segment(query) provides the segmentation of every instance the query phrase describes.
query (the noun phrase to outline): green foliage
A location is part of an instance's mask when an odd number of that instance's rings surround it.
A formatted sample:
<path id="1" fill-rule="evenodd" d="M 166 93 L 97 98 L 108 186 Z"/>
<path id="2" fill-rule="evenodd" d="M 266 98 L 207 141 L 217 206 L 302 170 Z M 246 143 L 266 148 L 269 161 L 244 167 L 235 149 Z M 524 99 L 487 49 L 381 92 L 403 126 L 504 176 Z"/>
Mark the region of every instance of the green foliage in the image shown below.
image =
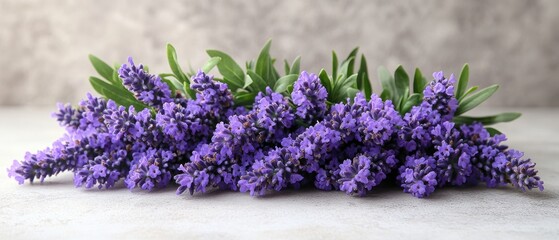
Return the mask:
<path id="1" fill-rule="evenodd" d="M 236 104 L 251 107 L 258 92 L 264 92 L 268 86 L 277 93 L 288 94 L 293 90 L 293 85 L 298 78 L 301 70 L 301 58 L 297 57 L 291 62 L 283 60 L 284 76 L 280 75 L 274 65 L 275 59 L 270 55 L 271 41 L 268 41 L 263 47 L 255 60 L 246 61 L 244 70 L 232 57 L 218 50 L 206 50 L 210 58 L 200 69 L 208 74 L 215 66 L 221 75 L 214 78 L 227 84 L 233 93 Z M 328 93 L 327 103 L 331 104 L 345 101 L 353 97 L 361 90 L 368 100 L 373 92 L 365 56 L 361 55 L 357 64 L 358 48 L 354 48 L 346 57 L 340 60 L 336 52 L 332 51 L 332 67 L 330 75 L 324 68 L 319 72 L 318 77 Z M 403 115 L 422 102 L 424 89 L 429 83 L 419 68 L 415 68 L 412 80 L 402 65 L 398 66 L 393 74 L 387 69 L 381 66 L 377 71 L 382 88 L 380 96 L 383 100 L 391 100 L 397 110 Z M 498 90 L 498 85 L 493 85 L 478 91 L 478 86 L 469 87 L 469 64 L 464 64 L 455 87 L 455 97 L 460 102 L 453 121 L 458 124 L 470 124 L 474 122 L 479 122 L 487 126 L 498 123 L 512 121 L 520 117 L 520 113 L 504 113 L 491 116 L 474 117 L 462 115 L 478 106 L 491 97 Z M 95 90 L 103 96 L 125 106 L 135 106 L 138 110 L 147 107 L 140 102 L 122 85 L 122 81 L 118 75 L 118 66 L 112 67 L 93 55 L 89 55 L 89 59 L 100 77 L 91 77 L 90 82 Z M 171 72 L 159 74 L 162 80 L 168 84 L 173 93 L 187 97 L 195 98 L 195 93 L 190 88 L 190 79 L 195 73 L 191 67 L 189 72 L 184 72 L 178 62 L 175 48 L 168 43 L 167 48 L 167 57 Z M 493 134 L 499 133 L 497 129 L 486 127 Z"/>

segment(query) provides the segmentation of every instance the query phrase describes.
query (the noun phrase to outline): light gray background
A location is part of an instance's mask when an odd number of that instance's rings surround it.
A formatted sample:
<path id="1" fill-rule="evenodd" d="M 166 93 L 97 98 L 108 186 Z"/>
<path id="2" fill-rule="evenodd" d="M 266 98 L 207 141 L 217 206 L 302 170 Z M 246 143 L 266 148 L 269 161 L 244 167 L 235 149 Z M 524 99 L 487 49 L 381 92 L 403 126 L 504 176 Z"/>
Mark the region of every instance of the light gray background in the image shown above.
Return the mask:
<path id="1" fill-rule="evenodd" d="M 270 38 L 274 40 L 272 52 L 279 59 L 292 59 L 301 54 L 305 70 L 316 71 L 321 67 L 330 67 L 330 51 L 334 49 L 344 56 L 355 46 L 360 46 L 368 59 L 370 71 L 374 73 L 380 64 L 393 69 L 400 63 L 409 70 L 417 66 L 428 72 L 442 69 L 449 73 L 457 73 L 465 61 L 471 63 L 471 82 L 485 86 L 494 83 L 502 84 L 502 88 L 486 106 L 559 106 L 559 102 L 554 97 L 559 95 L 559 1 L 552 0 L 498 1 L 285 1 L 124 1 L 0 0 L 0 105 L 53 105 L 58 101 L 76 103 L 90 88 L 86 78 L 93 73 L 86 56 L 90 52 L 112 63 L 121 63 L 131 54 L 137 61 L 149 65 L 153 72 L 168 71 L 164 49 L 167 42 L 175 44 L 183 66 L 199 67 L 207 59 L 204 50 L 210 48 L 224 50 L 240 61 L 254 58 L 265 41 Z"/>

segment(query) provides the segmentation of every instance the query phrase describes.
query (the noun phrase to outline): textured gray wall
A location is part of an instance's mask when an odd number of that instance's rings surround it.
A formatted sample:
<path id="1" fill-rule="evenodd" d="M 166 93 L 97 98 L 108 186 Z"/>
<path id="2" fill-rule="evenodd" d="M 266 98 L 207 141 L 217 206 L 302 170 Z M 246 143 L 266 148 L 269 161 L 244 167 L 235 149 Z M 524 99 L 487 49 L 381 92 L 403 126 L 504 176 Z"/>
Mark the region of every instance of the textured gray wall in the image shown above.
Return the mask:
<path id="1" fill-rule="evenodd" d="M 376 72 L 376 66 L 383 65 L 393 69 L 400 63 L 409 70 L 417 66 L 428 72 L 442 69 L 449 73 L 457 73 L 465 61 L 471 63 L 471 82 L 484 86 L 494 83 L 502 84 L 502 88 L 488 104 L 494 106 L 559 106 L 559 102 L 553 98 L 559 94 L 559 0 L 540 1 L 352 1 L 207 1 L 88 1 L 0 0 L 0 105 L 53 105 L 55 101 L 77 102 L 90 88 L 86 78 L 94 73 L 87 60 L 87 53 L 93 53 L 112 63 L 122 62 L 130 55 L 149 66 L 154 72 L 169 71 L 165 58 L 165 44 L 169 42 L 174 44 L 184 65 L 200 66 L 207 59 L 204 50 L 210 48 L 224 50 L 239 60 L 254 58 L 268 37 L 274 40 L 272 54 L 281 59 L 292 59 L 301 53 L 304 68 L 313 71 L 330 66 L 330 51 L 334 49 L 343 56 L 355 46 L 360 46 L 368 59 L 370 71 Z"/>

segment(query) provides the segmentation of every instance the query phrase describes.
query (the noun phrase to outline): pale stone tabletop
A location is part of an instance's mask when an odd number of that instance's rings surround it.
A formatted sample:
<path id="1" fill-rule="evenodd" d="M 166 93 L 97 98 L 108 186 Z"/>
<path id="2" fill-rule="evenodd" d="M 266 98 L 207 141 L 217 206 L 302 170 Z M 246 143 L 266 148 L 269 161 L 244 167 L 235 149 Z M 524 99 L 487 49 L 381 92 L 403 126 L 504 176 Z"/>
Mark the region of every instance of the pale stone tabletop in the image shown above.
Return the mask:
<path id="1" fill-rule="evenodd" d="M 174 185 L 165 190 L 148 193 L 139 191 L 130 192 L 121 185 L 117 189 L 101 191 L 73 188 L 71 172 L 46 180 L 44 184 L 19 185 L 12 179 L 8 179 L 5 170 L 14 159 L 21 159 L 26 151 L 42 149 L 62 134 L 62 130 L 50 116 L 50 109 L 32 109 L 2 108 L 0 114 L 0 239 L 107 239 L 162 239 L 166 238 L 199 239 L 389 239 L 559 239 L 559 109 L 517 109 L 524 113 L 523 117 L 513 123 L 499 125 L 498 128 L 508 134 L 510 146 L 523 151 L 537 163 L 539 174 L 545 182 L 545 192 L 535 191 L 524 193 L 511 188 L 486 189 L 485 187 L 440 189 L 428 199 L 417 199 L 401 192 L 400 188 L 388 186 L 380 188 L 362 198 L 346 196 L 343 192 L 324 192 L 316 190 L 289 191 L 260 198 L 254 198 L 242 193 L 226 192 L 215 192 L 204 195 L 175 195 Z"/>

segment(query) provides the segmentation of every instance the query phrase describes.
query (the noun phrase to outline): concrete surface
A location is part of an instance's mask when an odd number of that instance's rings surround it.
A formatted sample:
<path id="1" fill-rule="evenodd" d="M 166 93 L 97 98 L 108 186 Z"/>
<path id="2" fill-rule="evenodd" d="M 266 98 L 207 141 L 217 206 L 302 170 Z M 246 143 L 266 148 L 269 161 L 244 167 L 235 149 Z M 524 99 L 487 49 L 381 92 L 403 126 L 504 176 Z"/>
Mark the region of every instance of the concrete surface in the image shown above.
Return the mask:
<path id="1" fill-rule="evenodd" d="M 21 106 L 49 106 L 54 101 L 77 102 L 90 88 L 86 78 L 94 72 L 87 59 L 87 54 L 92 53 L 111 63 L 123 64 L 128 56 L 133 56 L 136 61 L 147 64 L 153 72 L 169 72 L 165 51 L 165 43 L 174 43 L 180 62 L 185 69 L 189 64 L 199 69 L 207 59 L 205 49 L 220 49 L 230 54 L 243 65 L 244 61 L 254 59 L 267 39 L 273 38 L 272 54 L 280 61 L 302 55 L 302 69 L 314 72 L 331 67 L 331 50 L 336 50 L 341 58 L 357 45 L 366 56 L 375 87 L 379 85 L 375 74 L 378 66 L 383 65 L 393 70 L 401 63 L 408 71 L 418 66 L 426 73 L 443 70 L 458 73 L 465 62 L 470 63 L 472 84 L 482 85 L 502 84 L 500 91 L 488 102 L 488 106 L 559 106 L 557 99 L 559 92 L 559 0 L 466 1 L 462 0 L 388 1 L 354 0 L 350 1 L 322 0 L 247 1 L 243 0 L 170 0 L 166 1 L 138 0 L 48 0 L 0 0 L 0 86 L 9 86 L 0 89 L 0 105 Z M 528 90 L 532 93 L 520 98 L 518 93 Z"/>
<path id="2" fill-rule="evenodd" d="M 25 151 L 43 148 L 62 133 L 46 109 L 0 108 L 0 223 L 0 239 L 225 239 L 452 239 L 556 239 L 559 235 L 559 147 L 559 109 L 518 109 L 525 115 L 516 122 L 497 127 L 509 135 L 511 146 L 522 150 L 535 161 L 545 182 L 545 191 L 523 193 L 511 188 L 487 189 L 483 187 L 440 189 L 428 199 L 417 199 L 401 192 L 400 188 L 388 186 L 382 187 L 363 198 L 350 197 L 340 192 L 325 192 L 314 190 L 288 191 L 260 198 L 252 198 L 246 194 L 230 192 L 215 192 L 204 195 L 176 196 L 174 187 L 152 193 L 130 192 L 122 187 L 106 191 L 74 189 L 72 182 L 72 175 L 68 173 L 47 180 L 42 184 L 20 186 L 4 172 L 14 159 L 22 158 Z"/>

